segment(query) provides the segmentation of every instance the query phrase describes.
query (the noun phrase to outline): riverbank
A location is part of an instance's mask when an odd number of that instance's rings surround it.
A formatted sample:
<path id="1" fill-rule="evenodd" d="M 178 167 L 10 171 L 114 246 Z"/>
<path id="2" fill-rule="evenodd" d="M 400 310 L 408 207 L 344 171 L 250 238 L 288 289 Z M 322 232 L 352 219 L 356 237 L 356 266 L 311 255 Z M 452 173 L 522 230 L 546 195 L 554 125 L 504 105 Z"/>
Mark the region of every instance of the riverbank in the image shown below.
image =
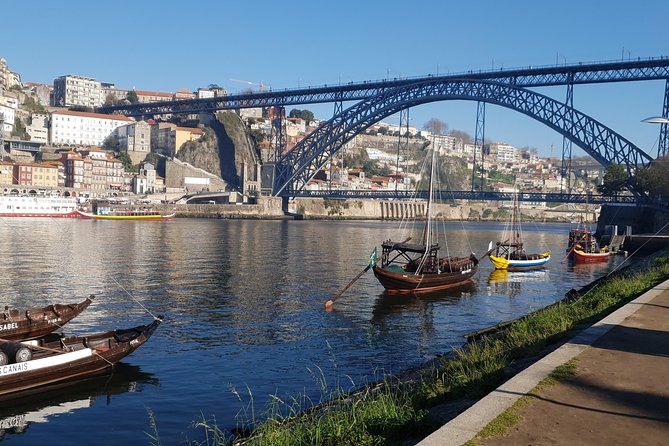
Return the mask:
<path id="1" fill-rule="evenodd" d="M 669 251 L 656 254 L 601 281 L 595 286 L 575 295 L 567 302 L 541 310 L 518 320 L 502 331 L 468 344 L 418 371 L 387 379 L 382 383 L 367 387 L 353 395 L 346 395 L 335 398 L 327 405 L 314 410 L 299 406 L 275 404 L 266 415 L 269 419 L 244 440 L 245 444 L 373 444 L 385 442 L 417 442 L 502 383 L 578 332 L 669 277 Z M 216 427 L 204 424 L 203 427 L 222 434 Z M 223 435 L 214 444 L 225 444 Z"/>

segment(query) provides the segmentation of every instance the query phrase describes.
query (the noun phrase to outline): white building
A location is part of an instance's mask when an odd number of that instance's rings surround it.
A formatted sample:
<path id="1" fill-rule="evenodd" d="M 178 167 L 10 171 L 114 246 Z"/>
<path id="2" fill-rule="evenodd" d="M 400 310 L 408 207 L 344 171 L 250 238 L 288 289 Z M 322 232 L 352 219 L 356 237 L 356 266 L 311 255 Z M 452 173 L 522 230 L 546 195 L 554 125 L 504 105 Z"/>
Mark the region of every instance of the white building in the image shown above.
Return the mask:
<path id="1" fill-rule="evenodd" d="M 77 106 L 82 106 L 95 108 L 101 106 L 104 101 L 103 92 L 101 83 L 92 78 L 75 75 L 64 75 L 54 80 L 54 105 L 62 107 Z"/>
<path id="2" fill-rule="evenodd" d="M 512 163 L 516 162 L 516 155 L 517 149 L 511 145 L 503 144 L 492 144 L 491 147 L 491 151 L 494 152 L 496 147 L 496 153 L 497 153 L 496 157 L 497 161 L 502 162 L 508 162 Z"/>
<path id="3" fill-rule="evenodd" d="M 0 115 L 2 115 L 2 119 L 3 123 L 2 127 L 0 130 L 6 133 L 11 133 L 13 129 L 15 120 L 15 109 L 8 107 L 4 105 L 0 105 Z"/>
<path id="4" fill-rule="evenodd" d="M 63 144 L 86 145 L 100 146 L 106 138 L 117 128 L 133 121 L 129 118 L 124 116 L 62 110 L 53 113 L 51 119 L 51 134 L 50 138 L 52 144 Z"/>
<path id="5" fill-rule="evenodd" d="M 25 128 L 30 137 L 30 140 L 35 142 L 48 143 L 48 138 L 49 122 L 48 115 L 44 113 L 33 113 L 31 116 L 31 124 Z"/>

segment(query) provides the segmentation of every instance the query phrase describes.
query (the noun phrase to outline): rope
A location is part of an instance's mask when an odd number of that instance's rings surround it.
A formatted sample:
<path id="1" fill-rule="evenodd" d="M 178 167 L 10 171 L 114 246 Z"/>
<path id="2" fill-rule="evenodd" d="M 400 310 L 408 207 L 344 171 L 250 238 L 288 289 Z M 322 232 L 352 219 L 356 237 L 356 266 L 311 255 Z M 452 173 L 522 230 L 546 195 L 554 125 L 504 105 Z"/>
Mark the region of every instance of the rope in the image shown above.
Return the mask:
<path id="1" fill-rule="evenodd" d="M 161 318 L 159 318 L 155 315 L 145 306 L 138 300 L 125 288 L 113 277 L 112 278 L 112 279 L 119 287 L 143 309 L 151 316 L 155 319 L 153 320 L 158 320 Z"/>

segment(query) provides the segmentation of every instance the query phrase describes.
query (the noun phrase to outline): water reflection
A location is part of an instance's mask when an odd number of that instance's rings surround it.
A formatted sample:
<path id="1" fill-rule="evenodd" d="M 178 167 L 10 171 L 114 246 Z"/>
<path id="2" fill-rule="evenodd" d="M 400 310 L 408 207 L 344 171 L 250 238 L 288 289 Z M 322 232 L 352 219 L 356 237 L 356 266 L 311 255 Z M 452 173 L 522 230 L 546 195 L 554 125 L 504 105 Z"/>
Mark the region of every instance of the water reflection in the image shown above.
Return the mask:
<path id="1" fill-rule="evenodd" d="M 495 269 L 490 274 L 488 278 L 488 283 L 491 291 L 495 293 L 512 297 L 518 296 L 522 291 L 523 284 L 530 284 L 534 282 L 550 282 L 550 277 L 548 269 L 542 269 L 527 271 L 510 271 L 503 269 Z"/>
<path id="2" fill-rule="evenodd" d="M 92 407 L 96 403 L 108 406 L 112 404 L 112 396 L 127 393 L 142 392 L 145 385 L 158 386 L 159 380 L 150 373 L 142 372 L 139 367 L 120 362 L 114 368 L 113 373 L 89 378 L 84 380 L 75 382 L 43 387 L 35 391 L 12 396 L 11 404 L 4 404 L 0 406 L 0 439 L 4 439 L 7 435 L 24 433 L 32 423 L 47 423 L 57 416 Z"/>

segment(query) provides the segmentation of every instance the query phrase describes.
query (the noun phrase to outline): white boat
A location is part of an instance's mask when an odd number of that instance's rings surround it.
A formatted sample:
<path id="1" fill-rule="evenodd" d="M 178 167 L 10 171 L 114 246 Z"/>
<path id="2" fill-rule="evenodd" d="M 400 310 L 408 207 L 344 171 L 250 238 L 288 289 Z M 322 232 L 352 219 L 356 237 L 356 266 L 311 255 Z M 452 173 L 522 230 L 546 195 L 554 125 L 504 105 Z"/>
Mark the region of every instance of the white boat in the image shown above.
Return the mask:
<path id="1" fill-rule="evenodd" d="M 54 195 L 12 195 L 0 195 L 0 217 L 38 217 L 77 218 L 77 200 L 73 197 L 66 197 Z"/>

